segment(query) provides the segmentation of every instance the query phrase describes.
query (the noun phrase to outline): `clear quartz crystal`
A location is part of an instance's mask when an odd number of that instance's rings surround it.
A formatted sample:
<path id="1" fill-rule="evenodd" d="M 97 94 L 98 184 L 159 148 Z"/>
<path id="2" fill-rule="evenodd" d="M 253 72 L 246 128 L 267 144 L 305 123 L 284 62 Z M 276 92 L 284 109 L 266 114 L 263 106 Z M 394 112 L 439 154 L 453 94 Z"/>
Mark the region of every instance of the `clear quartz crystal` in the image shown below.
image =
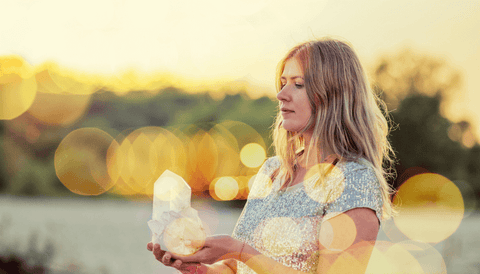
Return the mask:
<path id="1" fill-rule="evenodd" d="M 166 170 L 157 180 L 154 185 L 153 212 L 152 219 L 156 220 L 160 220 L 163 213 L 168 211 L 172 211 L 179 212 L 184 209 L 190 207 L 191 195 L 191 188 L 185 181 L 182 177 L 168 170 Z"/>
<path id="2" fill-rule="evenodd" d="M 180 255 L 189 255 L 194 253 L 198 250 L 203 247 L 206 235 L 197 211 L 190 206 L 191 194 L 191 188 L 182 177 L 168 170 L 166 170 L 157 180 L 154 185 L 153 209 L 152 218 L 147 224 L 152 232 L 152 242 L 160 244 L 162 248 Z"/>

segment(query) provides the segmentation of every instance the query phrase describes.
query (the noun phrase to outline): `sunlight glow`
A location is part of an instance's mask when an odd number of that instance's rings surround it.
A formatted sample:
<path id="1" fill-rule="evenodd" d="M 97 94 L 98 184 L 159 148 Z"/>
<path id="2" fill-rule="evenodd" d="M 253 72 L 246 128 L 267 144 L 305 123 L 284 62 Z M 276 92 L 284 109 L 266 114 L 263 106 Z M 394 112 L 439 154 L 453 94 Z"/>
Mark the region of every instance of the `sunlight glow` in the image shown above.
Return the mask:
<path id="1" fill-rule="evenodd" d="M 298 236 L 302 235 L 301 234 L 301 230 L 297 223 L 290 218 L 282 217 L 278 217 L 267 220 L 266 223 L 259 226 L 257 229 L 261 229 L 261 241 L 266 251 L 265 255 L 270 256 L 283 256 L 291 254 L 298 251 L 302 243 L 303 238 Z M 263 228 L 259 228 L 262 226 L 263 225 Z"/>
<path id="2" fill-rule="evenodd" d="M 457 230 L 463 218 L 464 212 L 464 204 L 461 192 L 455 184 L 448 179 L 438 174 L 428 173 L 424 173 L 410 178 L 401 185 L 393 201 L 399 208 L 399 214 L 394 218 L 396 226 L 407 236 L 411 239 L 419 242 L 436 243 L 444 240 Z"/>
<path id="3" fill-rule="evenodd" d="M 226 201 L 234 199 L 237 195 L 239 191 L 239 186 L 237 182 L 234 178 L 230 177 L 222 177 L 217 180 L 213 180 L 215 195 L 221 200 L 222 200 Z"/>
<path id="4" fill-rule="evenodd" d="M 37 85 L 34 77 L 33 76 L 33 68 L 19 56 L 9 56 L 1 57 L 0 55 L 0 120 L 11 120 L 21 115 L 33 104 L 37 91 Z"/>
<path id="5" fill-rule="evenodd" d="M 256 143 L 252 143 L 245 145 L 241 150 L 240 154 L 240 158 L 243 164 L 248 167 L 253 168 L 260 167 L 258 166 L 262 165 L 266 158 L 266 153 L 264 148 L 260 145 Z"/>
<path id="6" fill-rule="evenodd" d="M 81 195 L 98 195 L 107 191 L 114 185 L 108 173 L 106 163 L 107 151 L 113 139 L 109 134 L 99 129 L 93 128 L 82 128 L 71 132 L 60 143 L 55 152 L 54 164 L 57 176 L 64 186 L 68 188 L 71 192 Z"/>

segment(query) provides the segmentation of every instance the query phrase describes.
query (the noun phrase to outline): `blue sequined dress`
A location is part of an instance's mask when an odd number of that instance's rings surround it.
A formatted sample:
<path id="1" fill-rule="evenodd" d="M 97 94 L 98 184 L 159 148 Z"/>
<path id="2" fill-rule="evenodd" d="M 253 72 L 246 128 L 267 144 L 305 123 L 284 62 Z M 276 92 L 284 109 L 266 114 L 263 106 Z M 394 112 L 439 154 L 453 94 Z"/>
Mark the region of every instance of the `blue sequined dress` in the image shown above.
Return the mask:
<path id="1" fill-rule="evenodd" d="M 361 207 L 370 208 L 376 212 L 377 217 L 381 221 L 382 211 L 382 201 L 380 185 L 373 169 L 364 159 L 354 162 L 338 162 L 323 180 L 322 185 L 318 184 L 320 176 L 316 173 L 306 175 L 303 182 L 283 190 L 279 190 L 284 182 L 282 174 L 278 175 L 272 183 L 270 179 L 272 173 L 280 167 L 280 161 L 277 156 L 267 159 L 257 174 L 246 204 L 233 232 L 233 237 L 245 242 L 263 254 L 285 265 L 307 273 L 315 273 L 319 254 L 319 232 L 322 222 L 351 209 Z M 237 274 L 256 273 L 239 261 L 237 268 Z"/>

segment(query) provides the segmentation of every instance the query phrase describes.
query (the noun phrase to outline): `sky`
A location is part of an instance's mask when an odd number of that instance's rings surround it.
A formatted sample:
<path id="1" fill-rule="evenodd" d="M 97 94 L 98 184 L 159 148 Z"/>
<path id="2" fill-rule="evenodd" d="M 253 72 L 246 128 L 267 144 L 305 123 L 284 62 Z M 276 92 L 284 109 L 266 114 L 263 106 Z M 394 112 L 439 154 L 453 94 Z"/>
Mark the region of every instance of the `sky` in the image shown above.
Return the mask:
<path id="1" fill-rule="evenodd" d="M 448 106 L 447 115 L 452 120 L 469 119 L 480 137 L 480 38 L 480 0 L 404 0 L 400 1 L 380 0 L 337 0 L 333 1 L 305 0 L 292 1 L 278 0 L 179 0 L 175 1 L 157 0 L 0 0 L 2 15 L 0 19 L 0 55 L 19 54 L 32 65 L 39 65 L 46 61 L 54 61 L 66 67 L 90 73 L 116 74 L 129 69 L 134 69 L 142 73 L 167 72 L 193 79 L 203 79 L 244 80 L 266 88 L 270 96 L 274 96 L 274 80 L 277 63 L 289 49 L 299 43 L 328 35 L 346 40 L 352 44 L 367 68 L 373 66 L 380 56 L 394 54 L 405 48 L 410 48 L 417 52 L 446 60 L 448 64 L 462 73 L 463 81 L 458 94 Z"/>

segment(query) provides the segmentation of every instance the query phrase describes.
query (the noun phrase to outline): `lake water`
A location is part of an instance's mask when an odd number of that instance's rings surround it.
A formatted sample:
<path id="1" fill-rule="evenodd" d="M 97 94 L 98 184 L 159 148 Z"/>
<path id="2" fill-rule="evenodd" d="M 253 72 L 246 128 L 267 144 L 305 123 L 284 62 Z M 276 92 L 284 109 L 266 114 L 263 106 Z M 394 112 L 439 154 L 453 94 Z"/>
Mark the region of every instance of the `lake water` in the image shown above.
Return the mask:
<path id="1" fill-rule="evenodd" d="M 32 235 L 38 235 L 38 244 L 40 251 L 47 241 L 53 241 L 55 254 L 51 267 L 54 273 L 68 273 L 74 270 L 80 273 L 113 273 L 117 274 L 150 273 L 178 273 L 174 270 L 161 265 L 146 248 L 146 244 L 151 240 L 147 222 L 152 214 L 151 203 L 143 202 L 79 199 L 34 199 L 0 196 L 0 219 L 3 229 L 0 230 L 0 253 L 7 248 L 12 248 L 22 253 L 30 249 L 29 240 Z M 480 273 L 480 215 L 471 214 L 465 218 L 455 233 L 445 241 L 438 244 L 434 247 L 443 257 L 449 273 Z M 198 210 L 201 218 L 204 222 L 208 234 L 231 234 L 241 210 L 210 203 L 202 200 L 194 200 L 191 205 Z M 386 238 L 385 233 L 381 232 L 378 239 Z"/>

